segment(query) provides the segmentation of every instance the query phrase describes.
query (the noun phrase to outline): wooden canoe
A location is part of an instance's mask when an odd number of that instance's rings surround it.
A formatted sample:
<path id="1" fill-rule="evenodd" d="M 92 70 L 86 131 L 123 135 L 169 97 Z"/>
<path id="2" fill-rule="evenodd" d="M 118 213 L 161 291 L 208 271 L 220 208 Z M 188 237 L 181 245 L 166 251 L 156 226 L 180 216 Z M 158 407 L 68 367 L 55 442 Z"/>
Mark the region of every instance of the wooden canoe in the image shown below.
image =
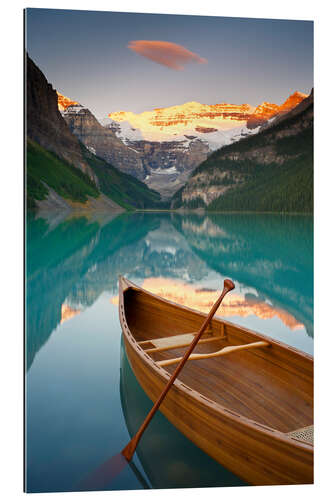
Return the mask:
<path id="1" fill-rule="evenodd" d="M 161 412 L 188 438 L 214 459 L 248 483 L 256 485 L 293 484 L 308 484 L 313 482 L 313 358 L 283 343 L 215 317 L 195 350 L 195 355 L 200 354 L 200 359 L 189 359 L 160 407 Z M 155 402 L 177 365 L 171 362 L 184 354 L 184 350 L 200 327 L 205 318 L 204 314 L 168 301 L 146 291 L 121 276 L 119 282 L 119 314 L 127 356 L 137 380 L 151 400 Z M 242 346 L 241 350 L 230 349 L 225 355 L 211 356 L 215 353 L 231 346 Z M 242 348 L 246 344 L 256 344 L 250 348 Z"/>
<path id="2" fill-rule="evenodd" d="M 181 488 L 197 488 L 229 486 L 242 486 L 247 484 L 213 459 L 197 447 L 187 438 L 159 412 L 154 417 L 147 428 L 141 441 L 136 449 L 136 453 L 152 488 L 156 489 Z M 152 406 L 151 400 L 147 396 L 139 384 L 131 368 L 122 341 L 121 352 L 120 377 L 120 393 L 122 410 L 128 432 L 131 438 L 135 435 Z M 137 477 L 143 487 L 147 487 L 141 476 L 137 472 Z"/>

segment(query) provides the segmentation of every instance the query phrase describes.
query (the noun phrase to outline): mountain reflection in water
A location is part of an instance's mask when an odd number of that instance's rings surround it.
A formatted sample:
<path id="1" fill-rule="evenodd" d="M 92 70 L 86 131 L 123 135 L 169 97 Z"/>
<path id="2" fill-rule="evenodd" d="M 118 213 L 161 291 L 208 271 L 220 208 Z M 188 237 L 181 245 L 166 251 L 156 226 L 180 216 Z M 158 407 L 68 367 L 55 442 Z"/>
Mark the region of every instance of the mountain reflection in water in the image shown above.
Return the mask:
<path id="1" fill-rule="evenodd" d="M 292 329 L 304 326 L 308 335 L 313 337 L 313 226 L 311 217 L 301 216 L 218 214 L 207 216 L 156 214 L 140 214 L 108 216 L 90 220 L 86 217 L 71 217 L 54 224 L 53 220 L 29 217 L 27 227 L 27 368 L 30 366 L 35 354 L 48 338 L 57 325 L 69 317 L 70 311 L 77 313 L 94 302 L 105 289 L 117 293 L 117 277 L 121 273 L 139 282 L 151 277 L 158 280 L 144 282 L 144 287 L 167 298 L 207 312 L 219 291 L 201 292 L 196 288 L 203 288 L 205 279 L 214 271 L 221 275 L 221 281 L 213 280 L 219 290 L 224 276 L 229 276 L 247 291 L 243 294 L 230 296 L 222 313 L 227 317 L 252 315 L 263 318 L 277 316 Z M 160 278 L 175 278 L 180 281 L 161 282 Z"/>
<path id="2" fill-rule="evenodd" d="M 124 391 L 124 380 L 119 381 L 121 332 L 117 313 L 118 275 L 123 274 L 139 285 L 170 300 L 207 312 L 222 288 L 224 277 L 235 280 L 236 288 L 218 314 L 230 321 L 245 325 L 312 354 L 313 348 L 313 223 L 311 217 L 255 214 L 220 214 L 202 215 L 169 213 L 96 214 L 92 216 L 54 213 L 41 216 L 29 214 L 27 221 L 26 276 L 27 456 L 27 482 L 29 491 L 70 491 L 81 477 L 120 449 L 136 426 L 138 417 L 128 413 L 130 402 Z M 207 463 L 208 470 L 196 481 L 191 474 L 177 475 L 177 458 L 166 449 L 168 477 L 152 464 L 143 441 L 137 465 L 145 478 L 142 482 L 124 476 L 114 489 L 138 488 L 148 480 L 153 487 L 204 485 L 241 484 L 226 471 L 218 477 L 213 466 Z M 185 472 L 203 453 L 189 443 L 190 452 L 179 457 Z M 176 433 L 172 438 L 171 426 L 160 414 L 157 424 L 177 443 L 186 439 Z M 122 360 L 122 374 L 131 379 L 126 362 Z M 45 469 L 50 449 L 53 457 L 53 467 Z M 146 411 L 145 395 L 142 391 L 137 395 Z"/>
<path id="3" fill-rule="evenodd" d="M 167 278 L 149 278 L 144 280 L 141 286 L 146 290 L 173 302 L 204 312 L 208 313 L 220 295 L 220 290 L 215 290 L 204 288 L 195 288 L 195 286 L 183 283 L 178 280 L 174 280 Z M 234 293 L 227 296 L 215 314 L 229 319 L 235 316 L 246 317 L 254 315 L 261 319 L 270 319 L 277 316 L 282 322 L 292 330 L 302 328 L 304 325 L 300 323 L 290 314 L 283 309 L 277 308 L 268 303 L 262 298 L 260 298 L 253 294 L 248 293 L 243 296 Z M 111 303 L 118 305 L 118 294 L 111 299 Z"/>

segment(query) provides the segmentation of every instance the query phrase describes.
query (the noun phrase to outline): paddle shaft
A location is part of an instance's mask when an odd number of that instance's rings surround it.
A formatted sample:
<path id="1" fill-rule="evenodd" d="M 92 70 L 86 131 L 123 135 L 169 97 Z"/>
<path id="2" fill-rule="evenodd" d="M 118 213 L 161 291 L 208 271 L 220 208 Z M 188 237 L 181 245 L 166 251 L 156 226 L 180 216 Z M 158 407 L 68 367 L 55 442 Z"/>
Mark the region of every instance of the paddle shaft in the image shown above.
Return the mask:
<path id="1" fill-rule="evenodd" d="M 194 338 L 188 349 L 185 353 L 179 364 L 166 385 L 164 389 L 143 422 L 137 433 L 135 435 L 125 448 L 121 452 L 124 457 L 129 461 L 130 461 L 143 434 L 156 412 L 159 408 L 165 397 L 184 366 L 187 360 L 191 354 L 214 315 L 226 294 L 235 287 L 234 283 L 227 278 L 224 282 L 224 287 L 221 295 L 215 303 L 200 329 Z"/>

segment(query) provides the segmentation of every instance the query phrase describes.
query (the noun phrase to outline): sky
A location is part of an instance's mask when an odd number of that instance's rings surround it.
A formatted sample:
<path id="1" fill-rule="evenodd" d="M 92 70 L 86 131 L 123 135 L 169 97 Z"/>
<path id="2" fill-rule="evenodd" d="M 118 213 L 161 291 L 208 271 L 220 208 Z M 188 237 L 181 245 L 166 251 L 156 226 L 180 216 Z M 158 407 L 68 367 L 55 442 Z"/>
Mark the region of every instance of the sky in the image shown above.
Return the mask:
<path id="1" fill-rule="evenodd" d="M 309 93 L 313 85 L 313 21 L 301 21 L 153 14 L 145 14 L 47 9 L 26 9 L 26 45 L 29 55 L 43 72 L 48 80 L 59 92 L 89 108 L 97 118 L 106 117 L 108 113 L 123 110 L 137 113 L 163 107 L 195 101 L 205 104 L 214 104 L 224 102 L 235 104 L 247 103 L 255 106 L 265 101 L 280 104 L 296 90 Z"/>

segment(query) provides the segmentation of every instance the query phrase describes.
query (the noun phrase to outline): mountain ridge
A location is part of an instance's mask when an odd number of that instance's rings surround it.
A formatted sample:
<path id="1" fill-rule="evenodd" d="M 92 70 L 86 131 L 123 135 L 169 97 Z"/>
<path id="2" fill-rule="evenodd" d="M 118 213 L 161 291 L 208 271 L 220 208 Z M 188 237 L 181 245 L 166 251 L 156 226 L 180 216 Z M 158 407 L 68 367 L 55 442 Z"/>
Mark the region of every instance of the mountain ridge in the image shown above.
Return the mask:
<path id="1" fill-rule="evenodd" d="M 249 104 L 232 104 L 224 102 L 213 104 L 203 104 L 193 101 L 182 104 L 136 113 L 129 111 L 120 111 L 109 113 L 108 118 L 118 124 L 129 123 L 133 130 L 140 130 L 143 140 L 172 140 L 176 136 L 184 135 L 197 127 L 208 131 L 223 131 L 242 126 L 252 129 L 278 114 L 287 112 L 301 102 L 308 95 L 295 90 L 281 105 L 264 101 L 256 107 Z"/>
<path id="2" fill-rule="evenodd" d="M 265 127 L 259 133 L 216 151 L 194 171 L 185 186 L 175 194 L 171 203 L 173 208 L 200 208 L 212 210 L 306 211 L 312 212 L 313 206 L 313 90 L 310 95 L 304 99 L 292 110 L 280 116 Z"/>

